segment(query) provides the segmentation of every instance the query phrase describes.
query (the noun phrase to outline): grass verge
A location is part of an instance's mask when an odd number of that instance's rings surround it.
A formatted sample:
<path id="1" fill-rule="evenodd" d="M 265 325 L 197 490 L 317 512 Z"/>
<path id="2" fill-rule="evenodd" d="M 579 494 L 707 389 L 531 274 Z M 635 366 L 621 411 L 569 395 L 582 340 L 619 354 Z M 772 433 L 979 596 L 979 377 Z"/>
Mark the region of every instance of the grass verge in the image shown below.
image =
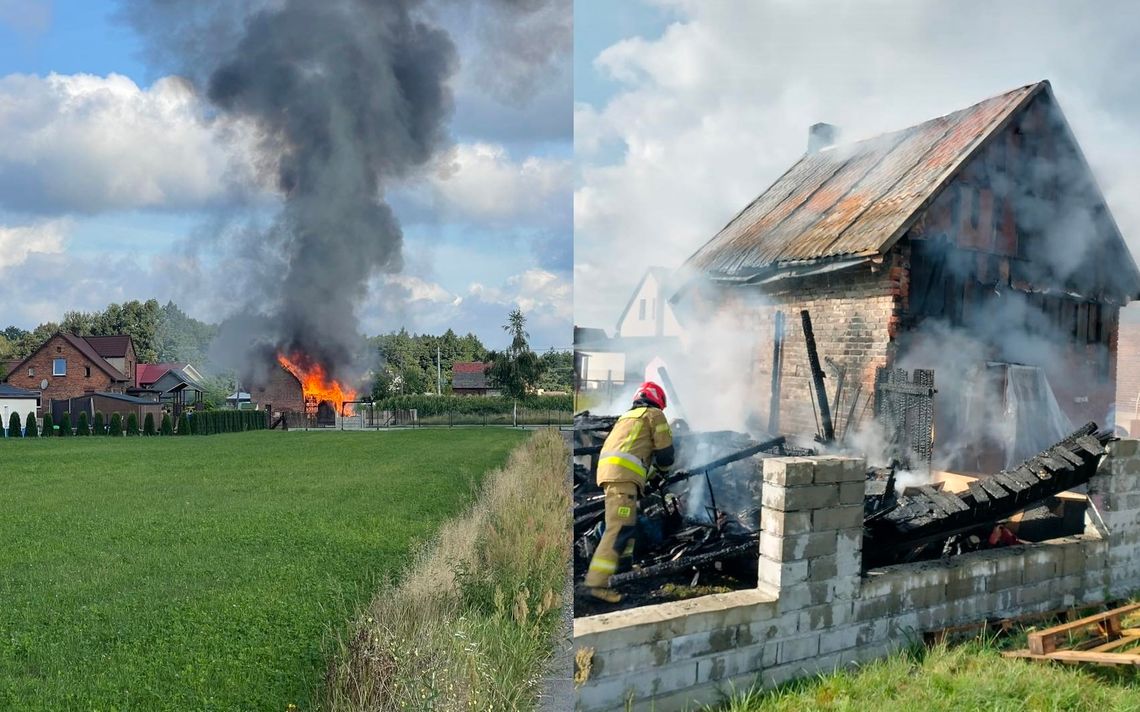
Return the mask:
<path id="1" fill-rule="evenodd" d="M 917 646 L 853 670 L 798 680 L 774 689 L 745 691 L 732 697 L 726 704 L 712 708 L 723 712 L 790 712 L 799 710 L 901 712 L 956 712 L 970 710 L 1037 712 L 1135 712 L 1140 709 L 1140 673 L 1133 669 L 1049 665 L 1001 657 L 1001 650 L 1024 646 L 1024 634 L 1006 640 L 982 638 L 951 646 L 941 644 L 928 649 Z"/>
<path id="2" fill-rule="evenodd" d="M 463 511 L 487 471 L 502 465 L 526 435 L 505 428 L 367 433 L 285 433 L 264 431 L 196 438 L 74 438 L 4 441 L 0 450 L 0 709 L 283 710 L 292 702 L 306 709 L 323 689 L 325 668 L 336 642 L 331 630 L 343 630 L 380 584 L 406 571 L 418 542 L 429 540 L 443 521 Z"/>
<path id="3" fill-rule="evenodd" d="M 562 437 L 554 430 L 542 430 L 513 452 L 505 467 L 488 475 L 474 505 L 462 516 L 444 524 L 436 538 L 401 581 L 383 588 L 360 618 L 329 667 L 324 708 L 334 711 L 432 709 L 455 710 L 511 710 L 533 708 L 543 673 L 553 652 L 552 639 L 564 601 L 560 600 L 569 556 L 565 533 L 569 530 L 570 503 L 565 473 L 569 456 Z"/>

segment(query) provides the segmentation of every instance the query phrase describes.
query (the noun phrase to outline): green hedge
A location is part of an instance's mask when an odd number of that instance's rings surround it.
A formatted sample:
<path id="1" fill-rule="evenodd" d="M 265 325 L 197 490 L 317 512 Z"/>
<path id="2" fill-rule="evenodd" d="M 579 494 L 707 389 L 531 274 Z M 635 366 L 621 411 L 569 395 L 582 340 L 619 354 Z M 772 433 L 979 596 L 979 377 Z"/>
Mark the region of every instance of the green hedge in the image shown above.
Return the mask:
<path id="1" fill-rule="evenodd" d="M 190 414 L 190 433 L 204 435 L 267 429 L 268 425 L 266 412 L 259 410 L 217 410 L 196 412 Z"/>
<path id="2" fill-rule="evenodd" d="M 415 409 L 419 417 L 442 415 L 450 413 L 469 415 L 499 415 L 512 413 L 515 403 L 512 398 L 499 396 L 450 396 L 397 396 L 375 401 L 375 407 L 379 410 L 406 410 Z M 570 412 L 573 410 L 573 398 L 569 395 L 553 396 L 529 396 L 518 401 L 518 407 L 536 410 L 546 410 Z"/>

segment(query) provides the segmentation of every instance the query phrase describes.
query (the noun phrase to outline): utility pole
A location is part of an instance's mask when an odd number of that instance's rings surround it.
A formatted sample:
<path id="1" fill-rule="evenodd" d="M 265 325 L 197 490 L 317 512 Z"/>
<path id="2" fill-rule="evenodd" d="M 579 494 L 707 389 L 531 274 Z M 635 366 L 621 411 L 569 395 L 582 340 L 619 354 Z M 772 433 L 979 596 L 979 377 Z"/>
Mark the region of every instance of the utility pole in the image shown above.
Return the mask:
<path id="1" fill-rule="evenodd" d="M 435 394 L 439 396 L 443 395 L 443 368 L 439 362 L 439 346 L 435 346 Z"/>

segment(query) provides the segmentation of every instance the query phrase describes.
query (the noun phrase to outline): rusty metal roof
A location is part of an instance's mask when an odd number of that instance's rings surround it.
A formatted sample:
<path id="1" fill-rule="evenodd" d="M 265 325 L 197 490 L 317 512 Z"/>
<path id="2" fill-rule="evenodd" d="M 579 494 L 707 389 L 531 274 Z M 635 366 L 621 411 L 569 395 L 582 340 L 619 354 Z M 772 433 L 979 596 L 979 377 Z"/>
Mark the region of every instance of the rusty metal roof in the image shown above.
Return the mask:
<path id="1" fill-rule="evenodd" d="M 1013 115 L 1049 84 L 1045 81 L 1022 87 L 945 116 L 891 133 L 805 155 L 691 257 L 686 265 L 723 277 L 746 277 L 776 265 L 849 257 L 864 257 L 885 253 L 905 232 L 917 216 L 982 145 L 1009 122 Z"/>

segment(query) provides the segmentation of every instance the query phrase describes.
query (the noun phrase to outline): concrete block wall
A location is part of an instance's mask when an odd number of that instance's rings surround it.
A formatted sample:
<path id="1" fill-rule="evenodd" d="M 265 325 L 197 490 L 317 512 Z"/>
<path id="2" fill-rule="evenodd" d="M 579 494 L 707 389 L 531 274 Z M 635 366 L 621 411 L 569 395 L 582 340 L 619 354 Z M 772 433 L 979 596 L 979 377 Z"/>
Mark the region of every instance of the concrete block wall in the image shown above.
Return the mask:
<path id="1" fill-rule="evenodd" d="M 1140 442 L 1130 440 L 1114 442 L 1090 488 L 1095 510 L 1085 535 L 958 556 L 951 559 L 885 567 L 861 574 L 864 463 L 861 459 L 832 457 L 763 459 L 762 527 L 757 588 L 578 619 L 575 624 L 575 644 L 589 671 L 577 692 L 577 709 L 589 711 L 632 709 L 681 710 L 716 701 L 731 690 L 778 683 L 875 659 L 908 644 L 926 631 L 993 618 L 1041 612 L 1128 595 L 1140 591 Z"/>

